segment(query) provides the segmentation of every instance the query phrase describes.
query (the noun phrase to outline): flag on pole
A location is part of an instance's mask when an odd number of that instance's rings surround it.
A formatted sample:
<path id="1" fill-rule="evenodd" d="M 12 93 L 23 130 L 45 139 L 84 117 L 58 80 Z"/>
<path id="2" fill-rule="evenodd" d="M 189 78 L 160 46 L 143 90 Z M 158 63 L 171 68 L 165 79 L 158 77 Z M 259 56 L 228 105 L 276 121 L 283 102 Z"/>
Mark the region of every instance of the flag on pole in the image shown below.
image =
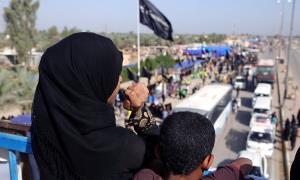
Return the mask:
<path id="1" fill-rule="evenodd" d="M 149 0 L 139 0 L 140 16 L 140 22 L 148 27 L 153 30 L 156 35 L 166 40 L 174 41 L 173 40 L 172 35 L 173 29 L 172 31 L 172 26 L 170 22 Z"/>
<path id="2" fill-rule="evenodd" d="M 141 76 L 144 77 L 146 77 L 148 80 L 148 85 L 150 85 L 151 81 L 152 74 L 149 70 L 144 67 L 143 67 Z"/>
<path id="3" fill-rule="evenodd" d="M 137 83 L 139 80 L 139 79 L 138 75 L 133 72 L 128 68 L 127 69 L 127 73 L 128 79 L 129 79 Z"/>
<path id="4" fill-rule="evenodd" d="M 143 67 L 141 76 L 144 77 L 148 77 L 146 78 L 151 79 L 152 74 L 149 70 L 144 67 Z"/>

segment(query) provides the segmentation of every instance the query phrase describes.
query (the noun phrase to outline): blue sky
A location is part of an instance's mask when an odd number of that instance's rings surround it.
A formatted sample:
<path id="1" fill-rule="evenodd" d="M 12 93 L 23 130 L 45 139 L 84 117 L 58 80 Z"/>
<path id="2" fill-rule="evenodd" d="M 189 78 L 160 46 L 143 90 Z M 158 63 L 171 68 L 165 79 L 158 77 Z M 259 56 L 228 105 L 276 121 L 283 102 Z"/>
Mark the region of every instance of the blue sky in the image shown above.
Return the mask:
<path id="1" fill-rule="evenodd" d="M 195 34 L 208 33 L 248 33 L 255 34 L 272 35 L 278 32 L 279 28 L 281 5 L 276 2 L 278 0 L 185 0 L 151 0 L 169 19 L 173 26 L 174 33 L 191 33 Z M 137 9 L 137 0 L 40 0 L 40 7 L 37 13 L 37 29 L 46 29 L 55 24 L 61 30 L 64 26 L 71 27 L 77 27 L 83 30 L 88 30 L 98 32 L 106 31 L 123 32 L 136 31 L 137 23 L 136 17 Z M 287 3 L 287 0 L 281 0 L 281 3 L 286 1 L 285 10 L 284 32 L 287 34 L 289 27 L 292 3 Z M 294 34 L 300 34 L 300 0 L 296 1 L 296 8 L 294 30 Z M 2 16 L 4 7 L 8 6 L 10 0 L 0 0 L 0 31 L 6 28 Z M 142 25 L 141 25 L 141 32 L 151 32 Z"/>

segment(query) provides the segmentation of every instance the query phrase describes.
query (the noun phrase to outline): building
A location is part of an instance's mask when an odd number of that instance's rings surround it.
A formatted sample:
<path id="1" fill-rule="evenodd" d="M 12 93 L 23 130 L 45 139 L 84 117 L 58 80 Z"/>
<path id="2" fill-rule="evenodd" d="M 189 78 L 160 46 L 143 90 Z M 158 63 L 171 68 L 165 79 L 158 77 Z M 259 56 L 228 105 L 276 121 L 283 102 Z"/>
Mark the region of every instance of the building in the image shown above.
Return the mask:
<path id="1" fill-rule="evenodd" d="M 6 47 L 2 50 L 4 51 L 0 51 L 0 58 L 3 59 L 7 59 L 9 60 L 11 64 L 17 64 L 17 55 L 18 55 L 15 49 L 14 48 Z M 27 63 L 26 64 L 30 66 L 38 66 L 41 59 L 41 57 L 43 54 L 43 52 L 37 52 L 35 48 L 34 47 L 31 51 L 30 57 Z"/>

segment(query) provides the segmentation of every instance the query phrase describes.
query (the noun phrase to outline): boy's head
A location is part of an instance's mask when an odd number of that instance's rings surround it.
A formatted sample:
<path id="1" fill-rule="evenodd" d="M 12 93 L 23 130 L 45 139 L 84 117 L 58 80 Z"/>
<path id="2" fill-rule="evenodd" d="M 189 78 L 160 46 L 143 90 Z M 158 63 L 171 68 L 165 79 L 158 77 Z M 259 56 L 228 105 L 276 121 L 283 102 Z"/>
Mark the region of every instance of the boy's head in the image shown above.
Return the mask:
<path id="1" fill-rule="evenodd" d="M 167 118 L 162 125 L 161 129 L 159 154 L 161 159 L 169 172 L 169 176 L 189 176 L 188 180 L 189 179 L 197 179 L 201 178 L 203 170 L 208 169 L 212 163 L 213 159 L 213 155 L 211 155 L 212 150 L 214 145 L 215 137 L 215 133 L 214 128 L 211 122 L 205 117 L 199 114 L 190 112 L 178 112 Z"/>

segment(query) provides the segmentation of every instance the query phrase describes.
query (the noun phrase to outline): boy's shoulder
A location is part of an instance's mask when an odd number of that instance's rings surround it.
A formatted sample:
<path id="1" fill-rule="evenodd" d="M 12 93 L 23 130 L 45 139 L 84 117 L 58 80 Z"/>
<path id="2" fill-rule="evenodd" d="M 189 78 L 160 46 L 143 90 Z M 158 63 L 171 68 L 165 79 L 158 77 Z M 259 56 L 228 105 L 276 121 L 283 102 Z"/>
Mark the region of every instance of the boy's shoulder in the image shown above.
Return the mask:
<path id="1" fill-rule="evenodd" d="M 140 170 L 134 177 L 133 180 L 164 180 L 161 177 L 152 170 L 150 169 L 144 169 Z"/>

